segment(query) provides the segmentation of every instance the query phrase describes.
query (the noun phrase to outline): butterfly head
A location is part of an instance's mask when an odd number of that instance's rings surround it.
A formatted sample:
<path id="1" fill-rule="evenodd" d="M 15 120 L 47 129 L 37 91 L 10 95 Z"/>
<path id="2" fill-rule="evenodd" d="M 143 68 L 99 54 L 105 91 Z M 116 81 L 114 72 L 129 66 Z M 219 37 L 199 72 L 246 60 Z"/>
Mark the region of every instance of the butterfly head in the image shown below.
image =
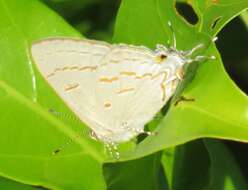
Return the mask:
<path id="1" fill-rule="evenodd" d="M 176 75 L 176 79 L 182 80 L 183 78 L 184 69 L 184 65 L 194 62 L 198 62 L 208 60 L 212 60 L 216 58 L 213 56 L 208 56 L 198 55 L 192 58 L 192 55 L 198 50 L 205 46 L 203 44 L 199 44 L 190 50 L 186 51 L 182 51 L 178 50 L 174 47 L 172 47 L 168 48 L 162 45 L 158 44 L 155 51 L 156 63 L 160 64 L 164 70 L 170 70 L 170 74 L 175 77 Z"/>
<path id="2" fill-rule="evenodd" d="M 158 44 L 156 49 L 155 52 L 156 61 L 157 63 L 165 66 L 166 67 L 170 67 L 172 66 L 176 68 L 182 68 L 185 63 L 187 63 L 187 59 L 186 56 L 184 56 L 183 52 L 180 51 L 176 49 L 172 48 L 168 48 L 162 45 Z"/>
<path id="3" fill-rule="evenodd" d="M 199 44 L 194 47 L 190 50 L 186 51 L 180 51 L 173 47 L 168 48 L 163 45 L 159 44 L 156 47 L 155 54 L 156 58 L 156 62 L 162 65 L 162 64 L 167 65 L 174 65 L 174 67 L 179 68 L 181 68 L 186 64 L 194 62 L 199 62 L 209 60 L 214 60 L 215 58 L 215 56 L 206 56 L 200 55 L 192 56 L 195 52 L 204 47 L 204 44 Z"/>

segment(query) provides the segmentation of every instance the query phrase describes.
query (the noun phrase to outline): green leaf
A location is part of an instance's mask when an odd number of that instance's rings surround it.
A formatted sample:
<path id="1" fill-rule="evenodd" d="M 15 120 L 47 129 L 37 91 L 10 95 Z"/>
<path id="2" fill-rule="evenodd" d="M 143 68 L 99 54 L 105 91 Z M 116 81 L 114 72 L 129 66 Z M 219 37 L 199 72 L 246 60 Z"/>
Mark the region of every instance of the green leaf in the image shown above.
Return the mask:
<path id="1" fill-rule="evenodd" d="M 64 17 L 69 18 L 75 18 L 75 15 L 82 13 L 82 9 L 83 11 L 85 7 L 95 3 L 100 1 L 98 0 L 62 0 L 40 0 L 45 3 L 52 8 L 57 12 Z"/>
<path id="2" fill-rule="evenodd" d="M 209 182 L 209 186 L 208 190 L 243 190 L 248 188 L 247 183 L 245 178 L 243 177 L 239 167 L 229 151 L 224 145 L 224 144 L 219 141 L 215 140 L 204 140 L 204 144 L 206 145 L 207 150 L 208 150 L 211 161 L 211 166 L 210 171 L 211 181 Z"/>
<path id="3" fill-rule="evenodd" d="M 175 149 L 177 148 L 173 147 L 169 147 L 171 148 L 164 149 L 162 154 L 161 163 L 163 167 L 164 173 L 166 177 L 166 181 L 165 179 L 167 185 L 167 189 L 170 190 L 172 189 L 173 179 L 174 175 L 173 177 L 173 173 L 175 158 Z"/>
<path id="4" fill-rule="evenodd" d="M 241 15 L 242 18 L 248 29 L 248 11 L 244 11 Z"/>
<path id="5" fill-rule="evenodd" d="M 16 182 L 12 180 L 6 178 L 0 177 L 0 189 L 5 190 L 47 190 L 43 188 L 39 186 L 40 187 L 26 185 L 21 183 Z"/>
<path id="6" fill-rule="evenodd" d="M 246 0 L 237 0 L 239 1 L 227 0 L 222 1 L 218 0 L 207 0 L 205 1 L 197 1 L 189 2 L 192 6 L 196 12 L 199 18 L 199 21 L 196 26 L 198 30 L 199 31 L 204 32 L 210 34 L 214 36 L 232 19 L 236 16 L 240 14 L 243 10 L 247 9 L 248 4 Z"/>
<path id="7" fill-rule="evenodd" d="M 111 163 L 104 165 L 104 172 L 107 184 L 108 190 L 135 190 L 139 189 L 146 190 L 159 190 L 161 186 L 160 181 L 159 183 L 160 169 L 161 169 L 160 165 L 161 153 L 157 153 L 140 159 L 125 162 L 115 163 Z"/>
<path id="8" fill-rule="evenodd" d="M 55 36 L 61 36 L 80 37 L 79 33 L 72 28 L 53 12 L 36 0 L 10 1 L 0 0 L 0 47 L 1 51 L 0 66 L 0 127 L 1 131 L 0 146 L 0 172 L 3 177 L 8 177 L 22 183 L 40 186 L 53 189 L 94 189 L 96 190 L 105 189 L 105 183 L 102 172 L 102 163 L 106 158 L 102 144 L 93 140 L 86 135 L 82 138 L 76 138 L 79 132 L 87 132 L 86 127 L 79 122 L 70 120 L 70 121 L 65 118 L 60 120 L 47 111 L 50 107 L 59 112 L 71 114 L 69 110 L 39 74 L 31 61 L 29 49 L 33 41 L 44 38 Z M 67 142 L 69 138 L 73 138 L 76 144 L 73 146 L 69 146 L 59 154 L 54 156 L 52 152 Z"/>
<path id="9" fill-rule="evenodd" d="M 191 190 L 240 190 L 247 189 L 247 185 L 238 166 L 237 165 L 231 154 L 227 149 L 224 144 L 219 141 L 215 140 L 205 140 L 201 141 L 200 140 L 196 141 L 190 142 L 183 145 L 179 146 L 174 149 L 173 154 L 168 154 L 168 151 L 166 149 L 162 157 L 162 163 L 164 167 L 165 172 L 171 176 L 168 180 L 171 184 L 169 189 L 172 190 L 190 189 Z M 172 162 L 171 160 L 173 160 L 172 164 L 167 164 Z"/>
<path id="10" fill-rule="evenodd" d="M 190 25 L 179 15 L 175 11 L 173 0 L 164 1 L 160 0 L 149 0 L 145 1 L 139 0 L 127 0 L 122 2 L 117 18 L 114 39 L 117 42 L 123 42 L 135 44 L 142 44 L 152 48 L 158 43 L 166 44 L 167 40 L 173 38 L 166 22 L 171 21 L 174 29 L 178 44 L 177 48 L 181 50 L 190 49 L 200 42 L 206 44 L 205 51 L 200 54 L 205 55 L 215 55 L 217 59 L 213 61 L 209 61 L 199 64 L 197 71 L 191 68 L 195 68 L 194 64 L 187 69 L 186 78 L 180 86 L 177 95 L 183 90 L 182 95 L 188 98 L 194 98 L 196 101 L 182 101 L 177 106 L 174 104 L 177 99 L 173 99 L 168 112 L 164 118 L 157 127 L 158 135 L 147 138 L 139 144 L 133 152 L 130 152 L 123 156 L 123 160 L 137 158 L 163 149 L 169 147 L 184 143 L 191 140 L 203 137 L 210 137 L 235 140 L 240 141 L 248 141 L 248 119 L 247 114 L 248 98 L 232 81 L 225 71 L 219 53 L 212 42 L 208 47 L 207 34 L 210 38 L 232 18 L 248 7 L 248 1 L 244 0 L 234 4 L 228 4 L 229 0 L 223 1 L 216 1 L 217 4 L 211 6 L 212 11 L 208 12 L 203 1 L 191 1 L 194 7 L 198 7 L 197 14 L 207 15 L 201 22 L 202 27 L 199 28 L 199 23 L 195 25 Z M 211 33 L 208 29 L 214 15 L 218 15 L 217 12 L 223 13 L 223 20 L 216 27 L 216 31 Z M 187 79 L 189 75 L 191 80 Z"/>
<path id="11" fill-rule="evenodd" d="M 162 164 L 167 177 L 167 180 L 170 185 L 168 190 L 179 190 L 184 189 L 197 190 L 201 190 L 205 189 L 208 185 L 209 179 L 209 172 L 210 162 L 209 155 L 204 144 L 203 144 L 201 140 L 197 140 L 199 141 L 194 141 L 172 148 L 164 150 L 162 158 Z"/>

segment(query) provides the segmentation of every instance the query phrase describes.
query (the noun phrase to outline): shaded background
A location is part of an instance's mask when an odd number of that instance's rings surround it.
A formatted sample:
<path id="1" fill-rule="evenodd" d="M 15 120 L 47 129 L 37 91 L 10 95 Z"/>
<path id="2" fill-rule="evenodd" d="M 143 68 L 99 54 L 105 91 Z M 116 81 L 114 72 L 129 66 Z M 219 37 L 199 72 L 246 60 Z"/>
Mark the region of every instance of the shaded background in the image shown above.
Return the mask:
<path id="1" fill-rule="evenodd" d="M 69 23 L 86 37 L 111 42 L 114 26 L 115 18 L 120 4 L 120 0 L 47 0 L 41 0 L 44 2 L 51 8 L 63 17 Z M 245 16 L 241 17 L 238 17 L 229 22 L 219 34 L 216 44 L 222 57 L 225 68 L 229 75 L 238 86 L 242 89 L 244 93 L 248 94 L 248 47 L 247 49 L 248 41 L 248 17 L 247 15 L 246 25 L 244 21 Z M 248 180 L 248 166 L 247 162 L 248 158 L 248 148 L 247 144 L 229 141 L 225 141 L 225 143 L 233 153 L 243 173 Z M 185 19 L 191 23 L 196 23 L 198 19 L 196 15 L 190 6 L 184 3 L 177 3 L 176 7 L 178 11 Z M 222 93 L 229 93 L 227 92 L 219 92 Z"/>

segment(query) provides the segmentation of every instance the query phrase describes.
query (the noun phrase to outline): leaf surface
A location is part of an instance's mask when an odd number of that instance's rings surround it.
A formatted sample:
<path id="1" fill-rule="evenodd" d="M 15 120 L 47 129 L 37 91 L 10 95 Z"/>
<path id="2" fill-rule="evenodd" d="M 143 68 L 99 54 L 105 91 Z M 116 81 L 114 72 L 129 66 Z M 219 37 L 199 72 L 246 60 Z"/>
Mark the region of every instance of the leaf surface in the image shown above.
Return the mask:
<path id="1" fill-rule="evenodd" d="M 217 140 L 203 139 L 205 140 L 198 140 L 186 143 L 186 144 L 178 146 L 173 149 L 165 150 L 162 157 L 162 164 L 167 177 L 168 182 L 169 186 L 169 190 L 179 190 L 183 189 L 198 190 L 242 190 L 247 188 L 247 184 L 236 162 L 233 158 L 231 154 L 223 143 Z"/>

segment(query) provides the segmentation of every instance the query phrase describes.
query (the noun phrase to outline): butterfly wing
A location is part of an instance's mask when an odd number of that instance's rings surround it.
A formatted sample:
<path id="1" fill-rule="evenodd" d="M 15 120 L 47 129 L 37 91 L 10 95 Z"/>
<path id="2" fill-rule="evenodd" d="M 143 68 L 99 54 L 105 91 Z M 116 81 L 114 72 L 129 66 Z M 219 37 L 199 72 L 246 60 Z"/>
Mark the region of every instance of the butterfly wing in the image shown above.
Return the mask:
<path id="1" fill-rule="evenodd" d="M 89 126 L 102 141 L 108 141 L 119 142 L 126 141 L 135 136 L 141 128 L 141 131 L 145 124 L 152 119 L 165 103 L 164 92 L 164 82 L 168 76 L 167 71 L 161 70 L 162 67 L 154 61 L 154 53 L 148 48 L 124 45 L 111 45 L 107 43 L 97 41 L 87 40 L 57 39 L 49 39 L 38 42 L 32 45 L 31 51 L 34 61 L 41 73 L 48 82 L 69 107 L 73 110 L 78 117 Z"/>

